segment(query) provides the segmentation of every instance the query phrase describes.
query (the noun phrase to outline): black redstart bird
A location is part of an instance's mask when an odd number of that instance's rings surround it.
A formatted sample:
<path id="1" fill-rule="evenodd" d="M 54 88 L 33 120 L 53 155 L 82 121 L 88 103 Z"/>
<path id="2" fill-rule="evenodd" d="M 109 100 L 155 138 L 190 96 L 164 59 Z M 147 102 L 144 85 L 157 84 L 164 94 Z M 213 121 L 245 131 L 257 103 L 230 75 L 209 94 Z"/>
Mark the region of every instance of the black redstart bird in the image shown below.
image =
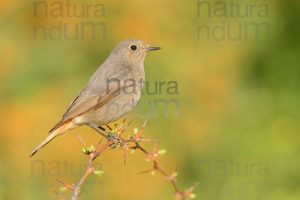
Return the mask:
<path id="1" fill-rule="evenodd" d="M 47 138 L 43 141 L 34 149 L 30 155 L 30 158 L 32 156 L 56 137 L 63 134 L 67 131 L 83 125 L 86 125 L 94 129 L 107 124 L 116 120 L 123 116 L 135 106 L 140 98 L 145 76 L 144 73 L 144 61 L 145 57 L 149 51 L 157 50 L 161 47 L 153 47 L 140 40 L 126 40 L 119 43 L 113 50 L 108 57 L 92 76 L 84 88 L 68 107 L 59 123 L 54 126 Z"/>

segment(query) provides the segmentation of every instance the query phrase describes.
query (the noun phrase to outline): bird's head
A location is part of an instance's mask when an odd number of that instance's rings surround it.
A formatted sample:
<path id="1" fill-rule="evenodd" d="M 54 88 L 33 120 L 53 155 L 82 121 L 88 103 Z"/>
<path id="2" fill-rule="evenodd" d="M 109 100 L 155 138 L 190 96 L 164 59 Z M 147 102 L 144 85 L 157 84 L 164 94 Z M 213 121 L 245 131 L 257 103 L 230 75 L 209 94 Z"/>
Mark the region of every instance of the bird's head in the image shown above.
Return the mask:
<path id="1" fill-rule="evenodd" d="M 162 48 L 158 47 L 151 46 L 145 42 L 141 40 L 133 39 L 129 40 L 127 40 L 123 41 L 116 45 L 112 52 L 113 56 L 122 59 L 122 61 L 127 63 L 130 64 L 142 64 L 148 52 L 161 49 Z"/>

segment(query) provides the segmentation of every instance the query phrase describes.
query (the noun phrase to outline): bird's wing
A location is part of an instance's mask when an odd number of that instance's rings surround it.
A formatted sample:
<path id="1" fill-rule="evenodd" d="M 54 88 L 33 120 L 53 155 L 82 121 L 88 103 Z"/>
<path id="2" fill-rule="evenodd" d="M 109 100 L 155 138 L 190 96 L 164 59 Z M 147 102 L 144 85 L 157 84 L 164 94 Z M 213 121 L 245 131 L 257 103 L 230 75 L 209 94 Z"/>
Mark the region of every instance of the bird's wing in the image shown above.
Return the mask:
<path id="1" fill-rule="evenodd" d="M 74 118 L 87 112 L 92 109 L 97 109 L 101 107 L 108 102 L 113 98 L 119 94 L 121 90 L 121 87 L 116 86 L 109 88 L 109 91 L 101 91 L 103 92 L 97 91 L 97 92 L 93 90 L 84 90 L 73 100 L 63 116 L 61 121 L 56 125 L 54 127 L 50 132 L 51 132 L 66 123 L 70 121 Z"/>

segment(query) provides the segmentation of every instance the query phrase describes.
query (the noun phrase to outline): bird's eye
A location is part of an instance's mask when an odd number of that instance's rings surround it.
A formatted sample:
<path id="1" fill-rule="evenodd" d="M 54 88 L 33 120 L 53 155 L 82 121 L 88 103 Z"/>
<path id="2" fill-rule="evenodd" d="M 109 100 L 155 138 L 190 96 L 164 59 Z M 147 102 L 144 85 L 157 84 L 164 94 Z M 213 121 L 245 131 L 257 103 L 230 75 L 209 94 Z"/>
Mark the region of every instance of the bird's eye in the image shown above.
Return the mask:
<path id="1" fill-rule="evenodd" d="M 134 51 L 137 50 L 137 46 L 136 45 L 132 45 L 131 44 L 130 49 Z"/>

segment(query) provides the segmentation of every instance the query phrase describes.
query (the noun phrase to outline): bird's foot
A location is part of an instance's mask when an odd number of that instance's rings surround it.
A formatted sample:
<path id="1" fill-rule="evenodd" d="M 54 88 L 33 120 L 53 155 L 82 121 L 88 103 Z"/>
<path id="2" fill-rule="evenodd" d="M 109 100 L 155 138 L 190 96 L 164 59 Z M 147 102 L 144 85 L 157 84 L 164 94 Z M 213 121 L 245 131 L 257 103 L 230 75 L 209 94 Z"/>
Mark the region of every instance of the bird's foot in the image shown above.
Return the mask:
<path id="1" fill-rule="evenodd" d="M 108 133 L 107 138 L 107 139 L 110 143 L 109 147 L 110 146 L 112 148 L 119 148 L 124 146 L 125 144 L 123 140 L 119 135 L 112 133 Z"/>

